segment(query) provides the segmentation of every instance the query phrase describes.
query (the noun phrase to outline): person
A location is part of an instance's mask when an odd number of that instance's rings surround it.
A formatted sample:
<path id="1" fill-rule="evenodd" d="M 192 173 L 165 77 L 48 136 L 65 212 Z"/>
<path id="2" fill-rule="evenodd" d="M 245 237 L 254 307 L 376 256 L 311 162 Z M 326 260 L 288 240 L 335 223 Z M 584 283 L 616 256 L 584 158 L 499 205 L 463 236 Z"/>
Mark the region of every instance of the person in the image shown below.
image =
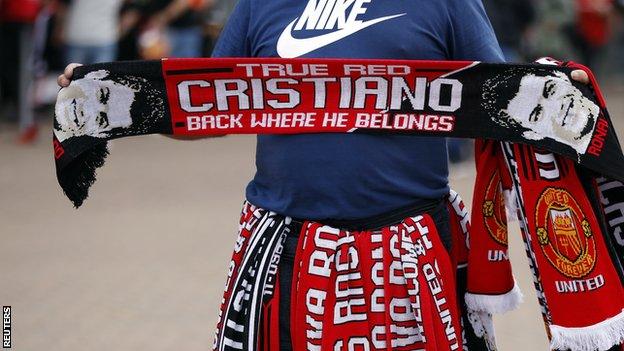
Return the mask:
<path id="1" fill-rule="evenodd" d="M 542 0 L 535 3 L 536 9 L 536 19 L 535 23 L 528 32 L 529 56 L 535 58 L 547 56 L 556 58 L 560 57 L 564 57 L 569 60 L 576 58 L 576 53 L 573 42 L 571 39 L 574 30 L 575 14 L 575 0 Z"/>
<path id="2" fill-rule="evenodd" d="M 66 63 L 72 62 L 93 63 L 114 61 L 117 57 L 117 45 L 119 26 L 119 11 L 123 0 L 63 0 L 59 2 L 57 27 L 55 29 L 55 41 L 65 44 Z"/>
<path id="3" fill-rule="evenodd" d="M 597 60 L 608 43 L 611 37 L 611 22 L 615 8 L 613 0 L 577 0 L 577 4 L 576 43 L 582 59 L 585 64 L 596 71 Z"/>
<path id="4" fill-rule="evenodd" d="M 0 40 L 3 44 L 3 50 L 0 50 L 0 81 L 2 100 L 11 100 L 17 103 L 17 112 L 19 123 L 19 142 L 26 144 L 32 143 L 36 139 L 38 131 L 34 115 L 33 83 L 35 78 L 33 70 L 34 58 L 34 34 L 35 22 L 43 4 L 38 0 L 1 0 L 0 5 Z M 3 105 L 9 106 L 3 101 Z"/>
<path id="5" fill-rule="evenodd" d="M 185 57 L 197 57 L 201 55 L 202 49 L 202 12 L 208 7 L 212 6 L 212 0 L 155 0 L 149 2 L 144 9 L 151 14 L 147 27 L 157 30 L 162 30 L 166 28 L 166 32 L 170 47 L 170 57 L 184 58 Z"/>
<path id="6" fill-rule="evenodd" d="M 438 256 L 440 265 L 447 261 L 450 247 L 449 218 L 444 199 L 449 194 L 446 139 L 440 138 L 355 134 L 311 134 L 307 135 L 261 135 L 257 137 L 256 174 L 247 187 L 239 235 L 230 269 L 214 346 L 218 350 L 254 349 L 261 342 L 281 350 L 304 348 L 315 350 L 333 350 L 386 348 L 386 339 L 396 351 L 413 349 L 422 339 L 418 320 L 410 303 L 405 277 L 396 277 L 387 262 L 370 262 L 372 246 L 382 244 L 392 252 L 393 233 L 399 230 L 411 230 L 423 224 L 413 219 L 425 214 L 433 220 L 427 226 L 426 244 L 443 243 L 446 257 Z M 405 1 L 361 0 L 318 1 L 240 0 L 221 34 L 213 53 L 213 57 L 283 57 L 352 58 L 504 61 L 481 0 Z M 59 86 L 68 86 L 75 66 L 70 64 L 59 78 Z M 403 294 L 387 305 L 377 303 L 377 298 L 392 298 L 394 293 Z M 399 284 L 396 291 L 384 290 L 385 280 Z M 440 277 L 429 271 L 453 287 L 453 273 Z M 585 72 L 578 71 L 573 74 L 577 80 L 588 82 Z M 375 285 L 368 297 L 362 293 Z M 461 332 L 446 335 L 458 339 Z"/>
<path id="7" fill-rule="evenodd" d="M 536 16 L 535 6 L 532 1 L 498 0 L 483 0 L 488 16 L 497 35 L 499 44 L 507 62 L 522 62 L 522 46 L 526 32 L 533 23 Z"/>
<path id="8" fill-rule="evenodd" d="M 140 58 L 145 59 L 158 59 L 164 57 L 199 57 L 202 53 L 204 39 L 202 33 L 203 17 L 209 13 L 214 0 L 126 0 L 121 9 L 120 58 L 124 60 Z"/>

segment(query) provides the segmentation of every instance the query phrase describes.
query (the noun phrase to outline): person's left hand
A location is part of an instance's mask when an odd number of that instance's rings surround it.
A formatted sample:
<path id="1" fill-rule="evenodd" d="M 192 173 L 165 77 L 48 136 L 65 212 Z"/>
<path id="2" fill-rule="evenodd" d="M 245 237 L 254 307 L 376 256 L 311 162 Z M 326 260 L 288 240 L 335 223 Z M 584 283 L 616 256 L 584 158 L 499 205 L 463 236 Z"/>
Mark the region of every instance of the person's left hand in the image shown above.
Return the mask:
<path id="1" fill-rule="evenodd" d="M 575 70 L 571 72 L 571 78 L 576 81 L 585 84 L 589 84 L 589 78 L 588 74 L 584 71 L 579 69 L 580 70 Z"/>

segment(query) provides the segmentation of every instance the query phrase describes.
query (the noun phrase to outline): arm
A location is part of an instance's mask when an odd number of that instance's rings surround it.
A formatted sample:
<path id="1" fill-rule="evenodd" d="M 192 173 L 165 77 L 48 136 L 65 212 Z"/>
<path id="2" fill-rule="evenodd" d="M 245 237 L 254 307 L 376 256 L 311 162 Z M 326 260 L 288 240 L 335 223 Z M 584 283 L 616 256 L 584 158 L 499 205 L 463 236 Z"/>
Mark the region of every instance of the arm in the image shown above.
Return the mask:
<path id="1" fill-rule="evenodd" d="M 492 26 L 484 8 L 481 0 L 447 0 L 450 20 L 449 27 L 450 32 L 448 45 L 452 60 L 463 60 L 493 62 L 504 62 L 504 58 Z"/>
<path id="2" fill-rule="evenodd" d="M 51 37 L 52 41 L 55 45 L 60 46 L 64 44 L 65 40 L 65 26 L 67 19 L 67 15 L 69 4 L 69 0 L 62 0 L 56 2 L 56 8 L 55 15 L 56 19 L 54 25 L 52 29 Z"/>
<path id="3" fill-rule="evenodd" d="M 249 42 L 248 36 L 250 16 L 250 5 L 249 0 L 240 0 L 236 5 L 233 11 L 222 30 L 219 37 L 212 54 L 212 57 L 248 57 L 252 56 L 251 50 L 251 46 Z"/>
<path id="4" fill-rule="evenodd" d="M 126 35 L 137 25 L 141 18 L 141 15 L 138 9 L 129 9 L 123 13 L 120 17 L 118 30 L 120 39 Z"/>
<path id="5" fill-rule="evenodd" d="M 162 10 L 152 16 L 151 20 L 149 22 L 149 26 L 164 27 L 170 23 L 175 20 L 183 14 L 188 10 L 192 8 L 191 0 L 174 0 Z M 209 4 L 208 3 L 204 3 L 204 6 Z"/>

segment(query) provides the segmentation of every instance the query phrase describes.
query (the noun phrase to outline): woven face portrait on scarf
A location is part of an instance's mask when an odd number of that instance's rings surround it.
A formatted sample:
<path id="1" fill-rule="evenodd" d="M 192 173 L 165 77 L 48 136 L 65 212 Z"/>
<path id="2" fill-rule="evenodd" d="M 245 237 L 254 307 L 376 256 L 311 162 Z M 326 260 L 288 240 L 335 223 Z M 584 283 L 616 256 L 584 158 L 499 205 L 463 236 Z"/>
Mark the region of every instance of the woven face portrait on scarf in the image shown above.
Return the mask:
<path id="1" fill-rule="evenodd" d="M 103 70 L 88 73 L 84 78 L 75 80 L 72 84 L 59 92 L 58 101 L 55 108 L 58 124 L 55 128 L 59 142 L 73 136 L 88 135 L 101 138 L 106 137 L 108 132 L 115 128 L 129 128 L 132 124 L 132 119 L 130 113 L 131 106 L 134 101 L 137 90 L 110 80 L 105 80 L 110 72 Z M 97 116 L 91 119 L 90 116 Z"/>
<path id="2" fill-rule="evenodd" d="M 491 115 L 494 121 L 507 127 L 520 129 L 524 137 L 531 140 L 540 140 L 548 138 L 564 143 L 571 147 L 579 154 L 584 154 L 588 147 L 600 113 L 600 108 L 573 85 L 569 77 L 561 72 L 542 72 L 538 70 L 525 72 L 518 70 L 513 75 L 498 79 L 493 79 L 487 83 L 492 83 L 494 87 L 486 83 L 484 95 L 493 98 L 487 102 L 488 108 L 496 110 Z"/>
<path id="3" fill-rule="evenodd" d="M 59 91 L 55 111 L 56 117 L 54 127 L 55 136 L 61 142 L 73 137 L 80 137 L 85 136 L 103 139 L 145 132 L 164 118 L 164 101 L 159 93 L 148 80 L 140 77 L 126 75 L 122 77 L 114 74 L 107 70 L 98 70 L 89 73 L 78 79 L 73 80 L 71 84 Z M 139 106 L 153 106 L 153 109 L 145 110 Z M 143 114 L 145 118 L 137 119 L 132 117 Z"/>

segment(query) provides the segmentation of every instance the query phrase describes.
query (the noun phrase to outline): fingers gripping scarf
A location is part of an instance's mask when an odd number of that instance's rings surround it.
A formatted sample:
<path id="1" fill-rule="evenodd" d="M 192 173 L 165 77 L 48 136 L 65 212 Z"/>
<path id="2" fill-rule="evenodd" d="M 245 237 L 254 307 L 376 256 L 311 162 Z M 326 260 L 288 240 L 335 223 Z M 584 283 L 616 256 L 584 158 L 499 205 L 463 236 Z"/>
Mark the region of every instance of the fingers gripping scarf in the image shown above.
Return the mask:
<path id="1" fill-rule="evenodd" d="M 478 178 L 476 182 L 473 224 L 469 242 L 466 307 L 476 333 L 486 333 L 488 315 L 511 309 L 520 301 L 507 256 L 505 202 L 515 202 L 553 349 L 605 350 L 624 340 L 624 298 L 621 275 L 624 247 L 622 228 L 624 208 L 624 158 L 595 78 L 589 87 L 570 80 L 571 70 L 585 67 L 566 63 L 558 66 L 494 64 L 458 62 L 299 59 L 171 59 L 160 61 L 116 63 L 85 66 L 76 70 L 73 82 L 59 92 L 54 127 L 54 152 L 59 183 L 76 207 L 81 205 L 95 179 L 95 170 L 103 165 L 107 152 L 106 142 L 115 138 L 157 133 L 192 136 L 255 133 L 288 134 L 299 133 L 394 133 L 488 139 L 477 143 Z M 590 313 L 580 313 L 569 306 L 592 305 Z M 486 278 L 479 272 L 492 272 Z"/>

